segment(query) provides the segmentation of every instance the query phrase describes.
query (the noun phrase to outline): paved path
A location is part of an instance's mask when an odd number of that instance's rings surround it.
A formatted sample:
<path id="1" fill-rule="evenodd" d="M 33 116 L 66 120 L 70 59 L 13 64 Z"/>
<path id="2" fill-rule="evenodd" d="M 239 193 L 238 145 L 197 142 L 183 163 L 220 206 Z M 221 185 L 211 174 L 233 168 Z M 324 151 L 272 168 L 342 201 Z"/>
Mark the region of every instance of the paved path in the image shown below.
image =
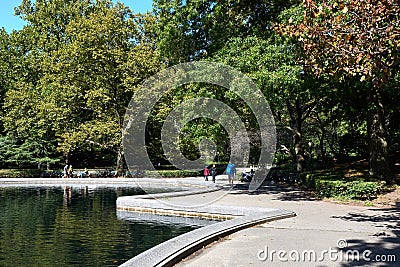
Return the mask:
<path id="1" fill-rule="evenodd" d="M 400 266 L 400 205 L 396 208 L 381 208 L 343 205 L 315 200 L 300 191 L 293 189 L 271 185 L 263 188 L 263 191 L 256 194 L 250 194 L 245 190 L 240 190 L 244 186 L 239 185 L 214 203 L 220 205 L 232 205 L 287 209 L 297 213 L 297 217 L 267 223 L 235 233 L 224 239 L 205 248 L 177 265 L 178 266 L 200 267 L 209 266 L 217 267 L 222 266 L 337 266 Z M 214 192 L 206 194 L 173 198 L 167 200 L 175 204 L 184 203 L 184 205 L 208 202 L 214 200 L 220 193 Z M 219 177 L 218 182 L 222 185 L 226 182 L 223 177 Z"/>

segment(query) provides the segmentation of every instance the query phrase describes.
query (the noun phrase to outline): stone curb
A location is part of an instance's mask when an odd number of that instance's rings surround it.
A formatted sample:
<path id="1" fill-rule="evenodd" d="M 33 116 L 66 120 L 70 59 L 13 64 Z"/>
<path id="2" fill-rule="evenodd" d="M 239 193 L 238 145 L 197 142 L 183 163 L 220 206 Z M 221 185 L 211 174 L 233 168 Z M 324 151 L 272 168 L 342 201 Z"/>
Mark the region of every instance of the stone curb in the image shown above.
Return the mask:
<path id="1" fill-rule="evenodd" d="M 230 220 L 217 223 L 200 228 L 176 237 L 160 244 L 140 254 L 121 265 L 121 267 L 138 266 L 144 267 L 149 266 L 172 266 L 199 249 L 223 237 L 240 230 L 265 222 L 296 216 L 294 212 L 276 209 L 265 212 L 258 212 L 257 214 L 249 215 Z"/>
<path id="2" fill-rule="evenodd" d="M 0 187 L 11 186 L 35 186 L 39 185 L 43 186 L 66 185 L 85 185 L 108 186 L 112 185 L 121 186 L 133 186 L 147 188 L 158 188 L 163 187 L 177 189 L 175 188 L 190 189 L 190 193 L 185 193 L 186 191 L 178 192 L 182 195 L 192 194 L 198 191 L 198 193 L 205 192 L 210 192 L 220 190 L 219 186 L 214 184 L 205 182 L 195 178 L 173 178 L 167 179 L 145 178 L 0 178 Z"/>
<path id="3" fill-rule="evenodd" d="M 122 267 L 135 266 L 139 266 L 144 267 L 149 266 L 172 266 L 191 254 L 196 251 L 218 239 L 240 230 L 262 223 L 297 216 L 294 212 L 278 209 L 273 209 L 250 207 L 224 206 L 211 204 L 206 206 L 180 206 L 158 201 L 154 198 L 180 196 L 181 192 L 174 193 L 157 194 L 149 196 L 143 195 L 119 197 L 117 200 L 117 211 L 124 212 L 125 216 L 130 212 L 157 214 L 176 216 L 199 218 L 222 220 L 227 220 L 200 228 L 176 237 L 160 244 L 138 255 L 121 265 Z M 191 192 L 195 194 L 200 192 Z M 190 192 L 185 193 L 190 195 Z"/>

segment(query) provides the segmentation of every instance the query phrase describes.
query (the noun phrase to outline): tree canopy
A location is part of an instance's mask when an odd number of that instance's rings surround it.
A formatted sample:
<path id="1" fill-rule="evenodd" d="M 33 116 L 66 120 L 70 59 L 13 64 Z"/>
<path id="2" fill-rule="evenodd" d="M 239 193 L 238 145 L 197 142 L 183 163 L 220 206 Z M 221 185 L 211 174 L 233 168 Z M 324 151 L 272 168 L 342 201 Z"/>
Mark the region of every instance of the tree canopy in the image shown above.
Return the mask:
<path id="1" fill-rule="evenodd" d="M 349 81 L 357 86 L 357 93 L 363 95 L 362 101 L 367 104 L 367 132 L 369 151 L 370 174 L 390 181 L 392 177 L 388 164 L 388 149 L 385 120 L 385 104 L 383 98 L 385 93 L 385 86 L 395 77 L 399 70 L 400 56 L 400 34 L 399 30 L 400 20 L 400 6 L 398 2 L 389 0 L 376 2 L 368 0 L 356 1 L 336 0 L 338 1 L 303 1 L 304 17 L 301 21 L 290 19 L 288 24 L 278 28 L 278 31 L 295 38 L 301 47 L 303 55 L 302 59 L 306 69 L 319 76 L 328 76 L 340 81 Z"/>
<path id="2" fill-rule="evenodd" d="M 277 127 L 278 143 L 275 164 L 288 164 L 297 172 L 310 170 L 315 165 L 328 167 L 337 159 L 345 161 L 352 157 L 368 158 L 370 176 L 393 182 L 389 156 L 398 153 L 400 132 L 399 86 L 400 7 L 398 1 L 386 0 L 381 1 L 363 0 L 359 1 L 339 0 L 326 1 L 204 0 L 185 1 L 155 0 L 152 11 L 145 14 L 134 14 L 129 6 L 109 0 L 81 0 L 75 1 L 53 0 L 24 1 L 15 9 L 16 15 L 28 22 L 22 30 L 9 33 L 0 28 L 0 165 L 4 167 L 30 167 L 39 162 L 59 165 L 68 160 L 78 166 L 101 165 L 121 169 L 123 164 L 122 134 L 124 117 L 129 102 L 145 80 L 163 69 L 179 63 L 202 60 L 222 63 L 240 70 L 255 82 L 269 102 Z M 197 98 L 207 98 L 219 100 L 234 110 L 241 117 L 254 148 L 251 152 L 251 162 L 256 162 L 260 135 L 257 122 L 248 105 L 237 94 L 212 84 L 184 84 L 167 92 L 157 103 L 150 115 L 146 130 L 147 149 L 152 161 L 168 163 L 161 145 L 162 126 L 169 114 L 182 102 Z M 204 163 L 227 161 L 230 149 L 226 130 L 217 122 L 204 117 L 189 122 L 181 128 L 181 138 L 177 146 L 187 158 L 194 160 L 202 157 L 199 147 L 205 136 L 218 145 L 218 158 Z"/>

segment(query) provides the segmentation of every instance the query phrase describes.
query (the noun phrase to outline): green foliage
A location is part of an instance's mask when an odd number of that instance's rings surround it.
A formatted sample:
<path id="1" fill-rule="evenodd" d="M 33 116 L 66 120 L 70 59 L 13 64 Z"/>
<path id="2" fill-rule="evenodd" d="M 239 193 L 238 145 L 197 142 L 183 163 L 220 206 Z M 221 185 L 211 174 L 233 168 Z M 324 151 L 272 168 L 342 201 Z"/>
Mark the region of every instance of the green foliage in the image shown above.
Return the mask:
<path id="1" fill-rule="evenodd" d="M 40 173 L 38 169 L 0 169 L 0 178 L 36 178 L 40 176 Z"/>
<path id="2" fill-rule="evenodd" d="M 170 178 L 189 177 L 193 177 L 202 176 L 202 171 L 181 170 L 159 170 L 157 171 L 146 171 L 144 175 L 144 177 L 158 177 L 160 176 L 164 178 Z"/>
<path id="3" fill-rule="evenodd" d="M 118 156 L 117 165 L 121 165 L 121 148 L 122 125 L 126 107 L 138 85 L 145 79 L 159 70 L 161 66 L 153 43 L 148 43 L 150 39 L 144 36 L 154 19 L 149 15 L 133 15 L 129 8 L 121 4 L 114 4 L 109 0 L 93 1 L 89 0 L 69 1 L 53 0 L 49 1 L 23 1 L 15 12 L 29 23 L 21 32 L 14 32 L 8 40 L 4 35 L 1 40 L 10 43 L 8 47 L 15 56 L 15 67 L 16 73 L 13 77 L 12 84 L 5 94 L 4 113 L 2 120 L 7 133 L 24 145 L 20 153 L 27 153 L 31 150 L 42 150 L 39 154 L 35 152 L 35 158 L 57 159 L 51 157 L 61 151 L 67 160 L 69 154 L 92 151 L 97 149 L 113 151 Z M 148 23 L 144 27 L 141 23 Z"/>
<path id="4" fill-rule="evenodd" d="M 322 179 L 327 180 L 339 180 L 343 179 L 344 175 L 342 172 L 333 172 L 331 173 L 327 172 L 329 173 L 324 173 L 322 174 L 318 173 L 310 174 L 312 173 L 306 174 L 305 179 L 303 183 L 303 187 L 304 186 L 307 188 L 314 190 L 316 187 L 316 185 L 317 181 Z"/>
<path id="5" fill-rule="evenodd" d="M 36 165 L 39 163 L 45 163 L 52 164 L 58 162 L 58 158 L 54 155 L 55 147 L 48 146 L 52 144 L 48 144 L 40 140 L 27 139 L 23 141 L 18 141 L 9 137 L 5 136 L 0 136 L 0 162 L 7 166 L 27 167 Z"/>
<path id="6" fill-rule="evenodd" d="M 1 28 L 0 31 L 0 116 L 2 116 L 3 107 L 5 94 L 10 89 L 12 82 L 12 70 L 13 68 L 12 63 L 13 63 L 10 59 L 12 55 L 9 48 L 11 43 L 10 37 L 4 29 L 5 28 Z M 3 130 L 3 124 L 0 120 L 0 134 Z"/>
<path id="7" fill-rule="evenodd" d="M 341 198 L 355 200 L 371 200 L 377 197 L 381 193 L 382 193 L 385 186 L 385 182 L 383 181 L 368 182 L 360 181 L 349 181 L 349 182 L 337 180 L 317 180 L 315 184 L 317 196 L 321 197 L 334 198 Z"/>
<path id="8" fill-rule="evenodd" d="M 245 38 L 231 38 L 220 51 L 214 56 L 213 60 L 224 63 L 236 68 L 250 76 L 264 92 L 268 99 L 282 102 L 282 98 L 295 97 L 304 91 L 300 89 L 303 82 L 301 77 L 302 67 L 296 64 L 296 59 L 293 45 L 277 37 L 266 39 L 254 36 L 250 36 Z"/>
<path id="9" fill-rule="evenodd" d="M 345 178 L 341 172 L 332 172 L 334 173 L 314 174 L 307 174 L 303 185 L 307 188 L 315 190 L 317 196 L 319 197 L 334 198 L 338 199 L 361 200 L 370 200 L 375 198 L 384 191 L 386 184 L 384 181 L 365 181 L 359 178 Z"/>
<path id="10" fill-rule="evenodd" d="M 303 66 L 298 64 L 298 55 L 296 54 L 295 45 L 288 40 L 272 34 L 269 38 L 263 38 L 255 36 L 248 36 L 245 38 L 231 38 L 224 47 L 214 56 L 213 60 L 222 62 L 236 68 L 245 73 L 255 81 L 266 97 L 269 102 L 277 123 L 283 130 L 289 130 L 291 137 L 289 143 L 285 143 L 280 137 L 278 131 L 278 140 L 284 147 L 293 147 L 293 149 L 288 151 L 298 164 L 298 170 L 303 171 L 305 160 L 303 140 L 303 128 L 311 113 L 321 98 L 325 97 L 324 88 L 319 81 L 315 80 L 312 76 L 304 72 Z M 251 124 L 256 125 L 255 121 L 251 121 Z"/>
<path id="11" fill-rule="evenodd" d="M 275 154 L 274 159 L 274 165 L 281 165 L 292 161 L 292 158 L 290 154 L 281 151 L 277 151 Z"/>
<path id="12" fill-rule="evenodd" d="M 127 7 L 109 0 L 23 0 L 15 13 L 28 23 L 22 30 L 9 33 L 0 29 L 0 136 L 0 163 L 4 166 L 29 166 L 38 162 L 56 163 L 73 155 L 74 159 L 87 165 L 98 163 L 109 165 L 114 157 L 120 166 L 122 160 L 121 153 L 122 122 L 127 104 L 143 81 L 163 68 L 175 63 L 202 59 L 224 63 L 244 72 L 259 86 L 268 100 L 274 115 L 278 131 L 278 152 L 275 159 L 277 164 L 286 164 L 292 159 L 304 163 L 312 159 L 329 164 L 333 156 L 342 159 L 350 155 L 364 156 L 387 147 L 393 151 L 398 151 L 400 131 L 398 124 L 400 116 L 398 89 L 400 85 L 399 62 L 399 3 L 385 0 L 374 6 L 371 1 L 300 1 L 206 0 L 182 1 L 156 0 L 154 12 L 140 15 L 134 13 Z M 157 104 L 149 118 L 146 131 L 147 148 L 154 163 L 165 160 L 160 142 L 161 127 L 169 113 L 184 101 L 199 97 L 213 98 L 227 104 L 240 116 L 250 136 L 252 146 L 250 162 L 257 159 L 257 121 L 248 106 L 234 93 L 212 85 L 190 84 L 169 91 Z M 205 137 L 217 144 L 218 162 L 226 160 L 230 152 L 228 136 L 220 124 L 206 119 L 197 119 L 182 126 L 180 140 L 176 144 L 188 159 L 202 158 L 199 147 Z M 375 133 L 377 143 L 373 144 L 365 137 L 372 133 L 371 129 L 378 129 Z M 371 102 L 382 108 L 371 114 Z M 389 143 L 385 142 L 384 126 L 388 126 Z M 287 33 L 293 40 L 277 36 L 277 32 Z M 385 158 L 385 153 L 376 153 L 375 159 Z M 309 178 L 310 186 L 315 188 L 315 178 Z M 371 120 L 381 122 L 372 125 Z M 208 165 L 213 160 L 204 160 Z M 306 145 L 310 141 L 313 147 Z"/>
<path id="13" fill-rule="evenodd" d="M 154 12 L 157 17 L 156 31 L 157 43 L 164 57 L 172 64 L 207 58 L 211 57 L 225 45 L 226 41 L 230 38 L 252 36 L 267 36 L 271 34 L 270 27 L 281 11 L 295 3 L 297 1 L 287 1 L 275 0 L 271 1 L 245 0 L 234 1 L 228 0 L 219 1 L 211 0 L 176 1 L 162 0 L 154 0 Z"/>

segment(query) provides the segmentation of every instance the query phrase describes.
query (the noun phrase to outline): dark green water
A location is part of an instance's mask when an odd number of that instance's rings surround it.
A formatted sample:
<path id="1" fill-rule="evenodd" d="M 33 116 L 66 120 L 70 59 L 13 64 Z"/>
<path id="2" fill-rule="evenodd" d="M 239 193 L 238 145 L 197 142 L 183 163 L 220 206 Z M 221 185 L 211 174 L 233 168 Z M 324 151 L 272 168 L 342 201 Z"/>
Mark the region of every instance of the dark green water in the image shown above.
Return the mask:
<path id="1" fill-rule="evenodd" d="M 141 189 L 129 188 L 100 188 L 91 190 L 87 188 L 55 187 L 29 188 L 25 187 L 16 188 L 0 188 L 0 266 L 117 266 L 128 260 L 134 256 L 166 240 L 199 227 L 194 225 L 177 225 L 140 221 L 130 221 L 118 220 L 116 214 L 116 197 L 125 195 L 142 194 Z"/>

